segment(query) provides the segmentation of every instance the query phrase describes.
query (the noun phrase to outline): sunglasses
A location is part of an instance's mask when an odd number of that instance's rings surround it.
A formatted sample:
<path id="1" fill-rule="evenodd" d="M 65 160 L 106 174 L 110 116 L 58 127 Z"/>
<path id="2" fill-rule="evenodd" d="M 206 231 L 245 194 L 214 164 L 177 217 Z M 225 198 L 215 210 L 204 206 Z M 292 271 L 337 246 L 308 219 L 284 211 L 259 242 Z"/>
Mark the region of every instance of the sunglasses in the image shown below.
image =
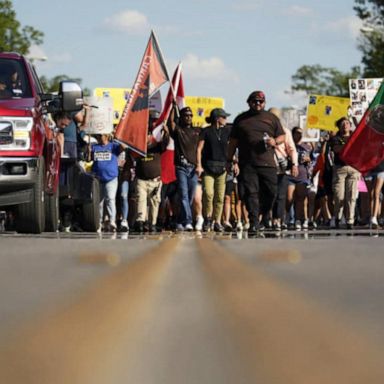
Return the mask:
<path id="1" fill-rule="evenodd" d="M 262 104 L 266 101 L 264 100 L 257 99 L 254 99 L 250 100 L 251 103 L 256 104 Z"/>
<path id="2" fill-rule="evenodd" d="M 181 116 L 186 117 L 193 117 L 193 114 L 184 114 Z"/>

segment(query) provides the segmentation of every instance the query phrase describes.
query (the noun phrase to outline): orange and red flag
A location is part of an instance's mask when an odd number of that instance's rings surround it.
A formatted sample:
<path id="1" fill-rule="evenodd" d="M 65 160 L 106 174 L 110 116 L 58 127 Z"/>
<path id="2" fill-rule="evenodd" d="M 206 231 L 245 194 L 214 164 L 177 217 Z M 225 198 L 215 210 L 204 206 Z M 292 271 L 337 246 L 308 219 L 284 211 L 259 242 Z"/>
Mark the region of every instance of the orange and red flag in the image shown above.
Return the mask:
<path id="1" fill-rule="evenodd" d="M 145 156 L 147 152 L 147 142 L 149 111 L 149 97 L 153 94 L 169 79 L 165 64 L 156 38 L 152 31 L 133 87 L 115 132 L 115 138 L 128 146 L 132 150 L 140 155 Z"/>

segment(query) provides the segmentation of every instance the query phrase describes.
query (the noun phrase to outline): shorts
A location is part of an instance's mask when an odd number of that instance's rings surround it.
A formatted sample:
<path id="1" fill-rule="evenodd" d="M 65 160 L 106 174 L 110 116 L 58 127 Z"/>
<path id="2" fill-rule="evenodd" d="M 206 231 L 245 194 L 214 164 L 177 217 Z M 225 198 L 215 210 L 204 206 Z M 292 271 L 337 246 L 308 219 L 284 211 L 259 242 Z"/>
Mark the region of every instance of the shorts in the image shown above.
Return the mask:
<path id="1" fill-rule="evenodd" d="M 298 184 L 308 185 L 306 186 L 310 185 L 310 180 L 306 179 L 298 179 L 294 177 L 290 176 L 288 176 L 288 185 L 300 185 Z"/>
<path id="2" fill-rule="evenodd" d="M 230 180 L 226 182 L 225 192 L 225 196 L 231 196 L 232 193 L 234 189 L 234 184 L 233 179 Z"/>

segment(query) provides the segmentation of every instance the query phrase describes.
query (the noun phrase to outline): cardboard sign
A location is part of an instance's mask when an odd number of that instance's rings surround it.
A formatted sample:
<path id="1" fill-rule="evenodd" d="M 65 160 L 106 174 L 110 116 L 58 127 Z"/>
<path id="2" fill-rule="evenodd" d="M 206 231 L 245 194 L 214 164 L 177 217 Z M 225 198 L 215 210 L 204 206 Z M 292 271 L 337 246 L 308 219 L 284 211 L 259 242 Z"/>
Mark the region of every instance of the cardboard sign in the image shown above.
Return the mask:
<path id="1" fill-rule="evenodd" d="M 84 129 L 86 133 L 91 134 L 109 134 L 113 132 L 113 99 L 93 96 L 84 98 L 85 103 L 93 107 L 87 111 L 88 117 L 88 123 Z"/>

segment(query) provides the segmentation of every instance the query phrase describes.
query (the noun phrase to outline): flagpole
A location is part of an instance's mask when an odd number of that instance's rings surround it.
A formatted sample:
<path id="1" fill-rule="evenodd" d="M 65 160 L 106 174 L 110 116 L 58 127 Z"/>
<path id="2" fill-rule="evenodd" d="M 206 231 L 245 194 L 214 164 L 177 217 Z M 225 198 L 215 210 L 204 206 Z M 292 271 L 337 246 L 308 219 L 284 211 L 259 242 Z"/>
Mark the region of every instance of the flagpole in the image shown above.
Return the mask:
<path id="1" fill-rule="evenodd" d="M 165 70 L 167 78 L 170 83 L 171 92 L 172 92 L 174 99 L 175 101 L 176 99 L 176 95 L 175 90 L 173 86 L 172 81 L 170 80 L 166 66 L 165 65 Z M 154 30 L 151 30 L 151 34 L 153 37 L 154 41 L 155 41 L 161 55 L 161 57 L 165 57 L 163 55 L 159 44 L 155 33 Z"/>

